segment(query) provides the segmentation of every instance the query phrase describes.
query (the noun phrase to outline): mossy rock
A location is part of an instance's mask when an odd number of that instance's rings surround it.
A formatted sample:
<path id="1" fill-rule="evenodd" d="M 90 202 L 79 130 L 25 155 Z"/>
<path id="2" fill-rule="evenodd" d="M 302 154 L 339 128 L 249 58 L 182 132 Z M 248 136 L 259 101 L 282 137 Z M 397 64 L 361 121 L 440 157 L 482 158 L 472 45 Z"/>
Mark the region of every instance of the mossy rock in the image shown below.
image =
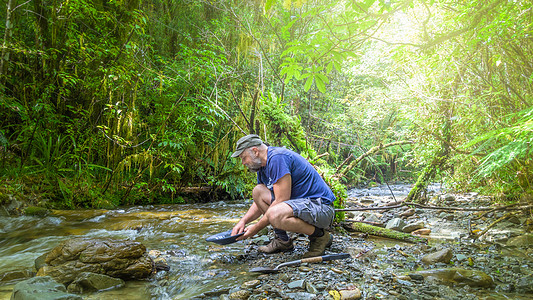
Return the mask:
<path id="1" fill-rule="evenodd" d="M 25 215 L 32 216 L 39 216 L 43 217 L 48 215 L 51 212 L 47 208 L 34 206 L 29 206 L 25 208 L 24 213 Z"/>

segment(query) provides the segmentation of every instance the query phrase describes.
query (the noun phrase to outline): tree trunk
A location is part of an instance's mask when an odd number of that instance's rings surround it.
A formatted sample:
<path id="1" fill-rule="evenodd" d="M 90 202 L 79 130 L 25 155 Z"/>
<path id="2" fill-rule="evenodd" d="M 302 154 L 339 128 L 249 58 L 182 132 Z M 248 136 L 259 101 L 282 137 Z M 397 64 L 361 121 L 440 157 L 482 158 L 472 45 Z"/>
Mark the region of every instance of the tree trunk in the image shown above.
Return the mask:
<path id="1" fill-rule="evenodd" d="M 369 156 L 383 149 L 394 146 L 399 145 L 407 144 L 411 144 L 414 142 L 412 141 L 396 141 L 398 142 L 394 142 L 386 144 L 380 144 L 371 148 L 368 151 L 357 158 L 341 171 L 339 172 L 340 168 L 347 163 L 347 161 L 343 162 L 343 164 L 338 168 L 337 173 L 334 177 L 335 177 L 339 179 L 343 177 L 352 169 L 362 160 L 368 156 Z"/>
<path id="2" fill-rule="evenodd" d="M 5 79 L 5 75 L 7 74 L 6 70 L 9 64 L 9 52 L 7 48 L 12 36 L 12 31 L 13 25 L 11 21 L 11 16 L 13 0 L 8 0 L 7 5 L 6 21 L 5 26 L 4 38 L 1 55 L 0 62 L 0 86 L 4 86 Z"/>

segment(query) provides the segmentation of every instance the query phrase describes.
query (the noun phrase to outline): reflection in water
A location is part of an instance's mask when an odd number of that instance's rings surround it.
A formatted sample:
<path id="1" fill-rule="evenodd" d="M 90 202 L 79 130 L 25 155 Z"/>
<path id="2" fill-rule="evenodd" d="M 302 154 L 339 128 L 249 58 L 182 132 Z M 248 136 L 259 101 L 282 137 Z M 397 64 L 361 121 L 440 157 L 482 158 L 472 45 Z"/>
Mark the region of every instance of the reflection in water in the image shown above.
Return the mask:
<path id="1" fill-rule="evenodd" d="M 246 273 L 248 267 L 231 258 L 242 254 L 245 246 L 244 242 L 223 246 L 205 242 L 205 238 L 213 234 L 230 229 L 250 205 L 244 203 L 232 204 L 218 202 L 207 204 L 147 206 L 116 210 L 90 210 L 56 211 L 50 216 L 44 218 L 34 217 L 0 217 L 0 273 L 15 270 L 32 270 L 36 258 L 50 250 L 64 240 L 76 237 L 106 238 L 135 240 L 144 244 L 148 250 L 152 249 L 171 254 L 167 261 L 170 267 L 170 272 L 161 272 L 152 279 L 146 281 L 128 282 L 124 288 L 86 296 L 86 299 L 187 299 L 208 291 L 230 288 L 243 280 L 236 280 L 250 275 Z M 5 285 L 0 288 L 0 299 L 9 299 L 13 285 Z"/>

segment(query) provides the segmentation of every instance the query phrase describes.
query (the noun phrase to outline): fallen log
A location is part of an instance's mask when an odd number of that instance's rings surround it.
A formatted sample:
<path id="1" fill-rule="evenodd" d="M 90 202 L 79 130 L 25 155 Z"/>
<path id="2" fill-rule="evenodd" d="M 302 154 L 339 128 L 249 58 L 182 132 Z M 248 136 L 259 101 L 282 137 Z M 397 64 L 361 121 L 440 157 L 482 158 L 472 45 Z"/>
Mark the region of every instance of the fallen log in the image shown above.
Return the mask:
<path id="1" fill-rule="evenodd" d="M 412 243 L 427 243 L 427 239 L 419 236 L 413 236 L 413 235 L 397 231 L 370 225 L 359 222 L 342 222 L 341 225 L 347 230 L 353 232 L 359 232 L 382 237 L 399 240 Z"/>

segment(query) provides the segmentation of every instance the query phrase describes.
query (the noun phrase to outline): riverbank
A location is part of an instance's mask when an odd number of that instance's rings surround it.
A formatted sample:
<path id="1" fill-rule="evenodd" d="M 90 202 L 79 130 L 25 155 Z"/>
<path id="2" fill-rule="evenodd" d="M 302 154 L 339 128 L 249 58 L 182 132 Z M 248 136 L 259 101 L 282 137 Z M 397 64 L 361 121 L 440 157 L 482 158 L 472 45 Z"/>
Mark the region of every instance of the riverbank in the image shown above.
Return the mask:
<path id="1" fill-rule="evenodd" d="M 468 233 L 469 219 L 472 230 L 482 230 L 506 212 L 493 212 L 475 221 L 480 213 L 416 209 L 406 214 L 407 207 L 383 210 L 347 213 L 347 220 L 376 221 L 385 225 L 397 217 L 408 223 L 422 222 L 425 229 L 431 230 L 428 243 L 414 244 L 345 231 L 341 223 L 334 228 L 334 243 L 327 253 L 351 253 L 351 259 L 282 268 L 279 274 L 259 275 L 248 271 L 255 266 L 274 266 L 284 262 L 301 258 L 307 247 L 307 237 L 295 235 L 295 251 L 288 253 L 265 255 L 257 252 L 257 247 L 268 242 L 271 233 L 242 242 L 221 246 L 204 241 L 208 236 L 231 228 L 251 203 L 244 201 L 215 203 L 124 207 L 120 209 L 54 210 L 45 216 L 24 216 L 0 217 L 0 273 L 6 280 L 0 280 L 0 299 L 10 299 L 13 283 L 35 275 L 34 260 L 67 239 L 75 237 L 125 239 L 143 243 L 155 260 L 168 266 L 168 271 L 161 271 L 146 281 L 128 281 L 123 288 L 83 295 L 84 299 L 204 299 L 222 299 L 242 297 L 248 299 L 336 299 L 341 296 L 355 296 L 359 290 L 362 299 L 529 299 L 533 294 L 526 288 L 531 285 L 532 247 L 527 238 L 521 240 L 528 228 L 528 216 L 517 216 L 499 223 L 478 240 L 473 240 Z M 391 186 L 393 198 L 387 186 L 368 189 L 349 190 L 348 207 L 365 207 L 382 206 L 403 197 L 409 189 L 408 185 Z M 446 194 L 435 186 L 431 195 L 432 205 L 463 207 L 490 205 L 490 199 L 474 194 Z M 455 273 L 471 279 L 461 283 L 442 283 L 438 278 L 456 279 L 447 271 L 440 271 L 429 275 L 421 272 L 428 270 L 457 268 L 471 272 Z M 443 261 L 427 265 L 422 258 L 446 249 Z M 483 287 L 490 282 L 477 271 L 491 277 L 492 286 Z M 478 282 L 481 286 L 471 286 L 472 282 Z"/>

